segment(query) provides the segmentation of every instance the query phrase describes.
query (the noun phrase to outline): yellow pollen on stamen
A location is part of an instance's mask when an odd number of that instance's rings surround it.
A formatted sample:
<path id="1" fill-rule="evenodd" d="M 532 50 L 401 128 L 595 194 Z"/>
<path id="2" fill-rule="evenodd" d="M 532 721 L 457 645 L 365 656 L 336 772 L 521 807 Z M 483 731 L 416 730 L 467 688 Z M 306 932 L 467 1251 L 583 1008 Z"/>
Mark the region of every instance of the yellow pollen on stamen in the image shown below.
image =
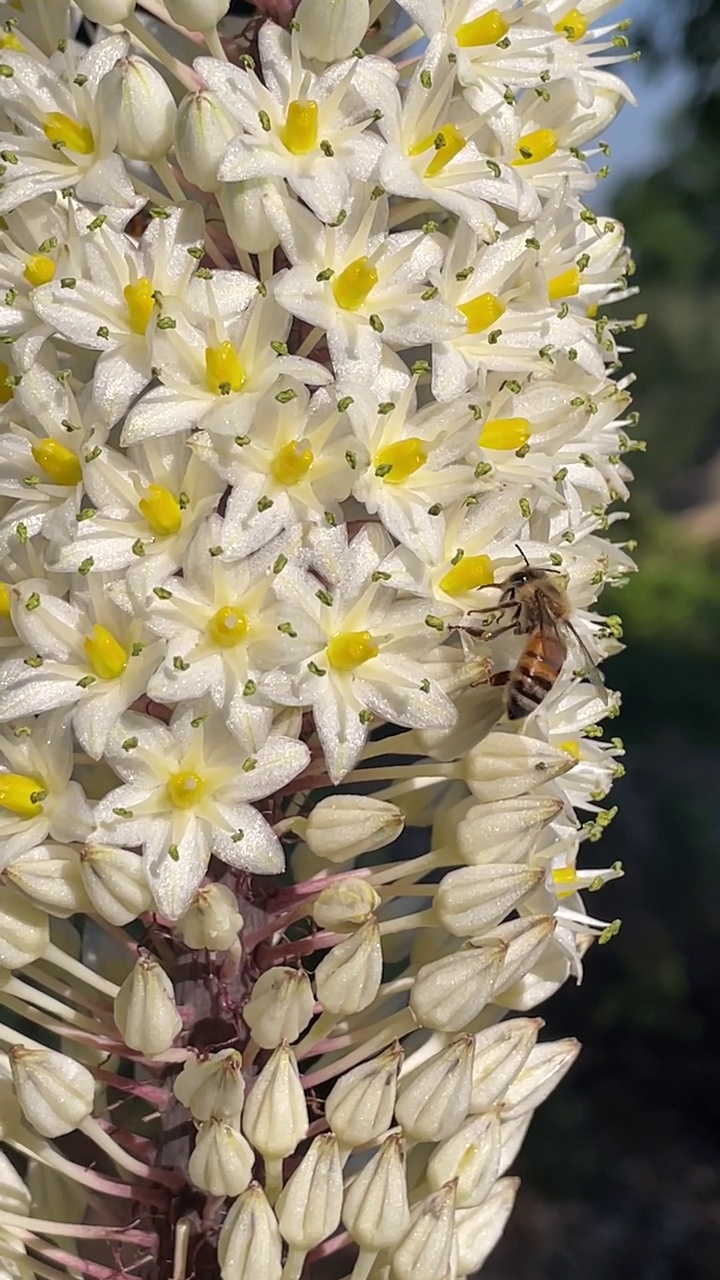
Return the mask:
<path id="1" fill-rule="evenodd" d="M 493 9 L 473 20 L 464 23 L 455 31 L 455 38 L 459 47 L 468 48 L 495 43 L 503 38 L 509 30 L 509 25 L 497 9 Z"/>
<path id="2" fill-rule="evenodd" d="M 446 166 L 467 144 L 467 140 L 454 124 L 450 122 L 443 125 L 414 145 L 410 148 L 409 155 L 413 156 L 421 154 L 431 148 L 435 149 L 435 154 L 426 167 L 424 175 L 427 179 L 438 175 Z"/>
<path id="3" fill-rule="evenodd" d="M 556 152 L 558 145 L 558 140 L 556 132 L 549 128 L 541 128 L 520 137 L 517 147 L 517 151 L 512 163 L 516 167 L 538 163 L 550 157 Z"/>
<path id="4" fill-rule="evenodd" d="M 326 652 L 329 664 L 337 671 L 346 673 L 354 670 L 369 660 L 377 656 L 380 648 L 368 630 L 353 632 L 340 632 L 335 634 L 328 643 Z"/>
<path id="5" fill-rule="evenodd" d="M 586 313 L 588 318 L 593 319 L 597 317 L 599 309 L 599 305 L 596 303 L 592 303 L 588 305 Z"/>
<path id="6" fill-rule="evenodd" d="M 580 40 L 587 32 L 589 25 L 587 18 L 576 8 L 568 10 L 565 16 L 556 23 L 554 28 L 556 32 L 567 37 L 568 40 L 575 41 Z"/>
<path id="7" fill-rule="evenodd" d="M 550 279 L 548 283 L 548 291 L 549 301 L 554 302 L 569 297 L 577 296 L 580 288 L 580 271 L 574 266 Z"/>
<path id="8" fill-rule="evenodd" d="M 428 454 L 425 442 L 414 436 L 387 446 L 377 452 L 374 459 L 375 473 L 387 483 L 397 485 L 402 484 L 427 462 Z"/>
<path id="9" fill-rule="evenodd" d="M 492 419 L 485 423 L 478 439 L 478 445 L 483 448 L 499 450 L 516 450 L 526 444 L 531 434 L 531 424 L 525 417 Z"/>
<path id="10" fill-rule="evenodd" d="M 241 391 L 246 379 L 246 374 L 241 362 L 237 351 L 231 342 L 227 340 L 216 347 L 209 347 L 205 349 L 206 382 L 209 390 L 216 395 L 225 395 Z"/>
<path id="11" fill-rule="evenodd" d="M 203 778 L 194 771 L 181 771 L 171 775 L 167 783 L 166 790 L 171 804 L 176 808 L 184 810 L 191 808 L 201 802 L 205 791 L 205 784 Z"/>
<path id="12" fill-rule="evenodd" d="M 245 613 L 234 606 L 222 606 L 213 616 L 208 626 L 208 632 L 213 641 L 222 648 L 233 648 L 246 638 L 249 628 L 249 621 Z"/>
<path id="13" fill-rule="evenodd" d="M 457 596 L 486 585 L 492 584 L 494 580 L 493 565 L 491 559 L 484 554 L 474 556 L 463 556 L 457 564 L 453 565 L 440 581 L 440 588 L 447 594 L 451 596 Z"/>
<path id="14" fill-rule="evenodd" d="M 30 255 L 27 261 L 23 273 L 24 277 L 33 288 L 49 282 L 55 277 L 56 264 L 52 257 L 42 254 Z"/>
<path id="15" fill-rule="evenodd" d="M 499 298 L 488 291 L 458 306 L 459 311 L 466 317 L 469 334 L 477 334 L 486 329 L 503 315 L 505 311 L 505 307 Z"/>
<path id="16" fill-rule="evenodd" d="M 4 808 L 18 816 L 27 819 L 35 817 L 43 812 L 43 806 L 41 800 L 46 797 L 47 792 L 41 780 L 23 775 L 7 773 L 0 773 L 0 807 Z"/>
<path id="17" fill-rule="evenodd" d="M 304 479 L 314 462 L 314 455 L 307 442 L 294 440 L 281 447 L 272 459 L 270 470 L 273 477 L 277 483 L 286 487 L 292 487 Z"/>
<path id="18" fill-rule="evenodd" d="M 5 30 L 0 37 L 0 49 L 5 49 L 17 52 L 25 52 L 25 47 L 15 33 L 11 30 Z"/>
<path id="19" fill-rule="evenodd" d="M 7 583 L 0 582 L 0 618 L 10 619 L 11 615 L 11 599 L 10 590 Z"/>
<path id="20" fill-rule="evenodd" d="M 558 899 L 572 896 L 577 892 L 579 885 L 576 869 L 572 867 L 554 868 L 551 873 L 551 878 L 556 889 Z"/>
<path id="21" fill-rule="evenodd" d="M 286 121 L 280 135 L 283 143 L 289 152 L 294 155 L 302 155 L 310 153 L 316 149 L 318 144 L 318 103 L 313 100 L 292 100 L 288 105 Z"/>
<path id="22" fill-rule="evenodd" d="M 351 263 L 344 269 L 332 283 L 332 289 L 335 300 L 341 309 L 355 311 L 364 304 L 372 290 L 378 282 L 378 273 L 375 267 L 371 265 L 367 256 L 362 256 Z"/>
<path id="23" fill-rule="evenodd" d="M 144 336 L 146 332 L 152 316 L 155 305 L 154 289 L 151 280 L 146 277 L 141 277 L 136 282 L 128 284 L 123 290 L 123 294 L 126 304 L 131 328 L 136 334 Z"/>
<path id="24" fill-rule="evenodd" d="M 560 743 L 560 749 L 573 757 L 576 762 L 580 760 L 581 753 L 579 743 L 575 740 L 567 740 Z"/>
<path id="25" fill-rule="evenodd" d="M 139 501 L 139 510 L 144 516 L 153 534 L 160 537 L 175 535 L 180 529 L 182 524 L 182 510 L 176 497 L 166 487 L 155 484 L 151 484 L 146 492 L 147 496 Z"/>
<path id="26" fill-rule="evenodd" d="M 110 631 L 100 624 L 94 624 L 90 635 L 84 639 L 83 646 L 95 675 L 102 680 L 114 680 L 123 674 L 127 666 L 129 658 L 129 653 Z"/>
<path id="27" fill-rule="evenodd" d="M 95 144 L 92 132 L 88 126 L 61 112 L 51 112 L 46 116 L 43 131 L 47 139 L 54 144 L 58 144 L 75 153 L 85 155 L 91 155 L 95 149 Z"/>
<path id="28" fill-rule="evenodd" d="M 14 391 L 13 387 L 8 385 L 7 380 L 10 376 L 10 370 L 6 362 L 0 361 L 0 406 L 9 403 L 14 397 Z"/>
<path id="29" fill-rule="evenodd" d="M 82 479 L 82 469 L 77 455 L 66 446 L 52 438 L 48 437 L 34 444 L 31 449 L 32 455 L 36 463 L 55 485 L 70 487 L 77 485 Z"/>

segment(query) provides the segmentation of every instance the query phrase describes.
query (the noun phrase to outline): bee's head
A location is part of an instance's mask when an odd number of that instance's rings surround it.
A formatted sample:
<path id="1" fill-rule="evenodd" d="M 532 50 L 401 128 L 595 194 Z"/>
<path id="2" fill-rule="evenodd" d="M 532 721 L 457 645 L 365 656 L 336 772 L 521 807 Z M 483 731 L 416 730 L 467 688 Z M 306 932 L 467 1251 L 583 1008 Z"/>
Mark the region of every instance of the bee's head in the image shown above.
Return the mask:
<path id="1" fill-rule="evenodd" d="M 547 570 L 532 566 L 527 565 L 522 568 L 515 571 L 510 574 L 505 581 L 504 585 L 506 589 L 515 590 L 530 583 L 540 581 L 546 577 Z"/>

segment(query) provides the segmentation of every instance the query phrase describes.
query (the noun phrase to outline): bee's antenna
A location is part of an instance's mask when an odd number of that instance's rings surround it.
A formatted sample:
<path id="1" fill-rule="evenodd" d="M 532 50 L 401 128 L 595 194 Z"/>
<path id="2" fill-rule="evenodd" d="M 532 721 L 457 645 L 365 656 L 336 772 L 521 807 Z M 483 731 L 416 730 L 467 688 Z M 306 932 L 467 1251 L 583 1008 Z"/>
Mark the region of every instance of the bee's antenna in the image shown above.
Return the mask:
<path id="1" fill-rule="evenodd" d="M 516 548 L 521 556 L 525 562 L 526 566 L 530 567 L 530 563 L 525 553 L 519 544 L 515 544 Z"/>

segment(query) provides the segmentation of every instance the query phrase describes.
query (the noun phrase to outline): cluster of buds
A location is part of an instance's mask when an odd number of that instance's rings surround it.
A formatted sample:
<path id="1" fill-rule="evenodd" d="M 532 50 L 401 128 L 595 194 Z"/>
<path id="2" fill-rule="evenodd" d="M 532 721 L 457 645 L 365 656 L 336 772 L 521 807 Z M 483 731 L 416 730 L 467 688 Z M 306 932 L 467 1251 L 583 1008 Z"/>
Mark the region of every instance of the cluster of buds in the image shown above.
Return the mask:
<path id="1" fill-rule="evenodd" d="M 583 202 L 607 170 L 601 134 L 629 94 L 609 66 L 628 57 L 624 22 L 599 25 L 616 0 L 269 0 L 237 39 L 223 36 L 228 0 L 11 0 L 0 4 L 0 425 L 0 1279 L 181 1280 L 450 1280 L 475 1274 L 502 1234 L 519 1185 L 511 1170 L 534 1113 L 576 1059 L 577 1041 L 546 1039 L 537 1010 L 619 926 L 590 914 L 582 896 L 623 874 L 619 865 L 587 868 L 585 856 L 615 814 L 603 803 L 621 769 L 622 742 L 602 727 L 620 708 L 596 667 L 620 648 L 620 620 L 597 612 L 598 595 L 632 571 L 631 547 L 607 537 L 632 477 L 621 456 L 633 447 L 628 376 L 619 376 L 622 322 L 606 310 L 634 293 L 623 227 Z M 77 41 L 81 18 L 97 25 L 89 48 Z"/>

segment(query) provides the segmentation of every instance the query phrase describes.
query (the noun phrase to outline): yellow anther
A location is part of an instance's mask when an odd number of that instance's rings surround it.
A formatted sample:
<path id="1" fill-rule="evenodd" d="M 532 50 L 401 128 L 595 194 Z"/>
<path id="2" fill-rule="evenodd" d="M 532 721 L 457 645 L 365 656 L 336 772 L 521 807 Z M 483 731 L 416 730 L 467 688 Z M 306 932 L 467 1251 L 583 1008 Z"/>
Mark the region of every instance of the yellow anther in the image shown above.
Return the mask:
<path id="1" fill-rule="evenodd" d="M 599 309 L 599 305 L 596 303 L 592 303 L 588 305 L 586 313 L 588 318 L 593 319 L 597 317 Z"/>
<path id="2" fill-rule="evenodd" d="M 18 816 L 26 819 L 35 817 L 43 812 L 42 800 L 46 798 L 47 792 L 42 782 L 36 778 L 10 773 L 0 773 L 0 807 L 4 808 Z"/>
<path id="3" fill-rule="evenodd" d="M 558 145 L 558 140 L 556 132 L 548 127 L 530 132 L 519 139 L 516 155 L 512 162 L 516 167 L 526 165 L 535 164 L 550 157 L 556 152 Z"/>
<path id="4" fill-rule="evenodd" d="M 375 474 L 390 484 L 399 485 L 403 483 L 427 462 L 428 454 L 425 442 L 414 436 L 387 446 L 377 453 L 374 458 Z"/>
<path id="5" fill-rule="evenodd" d="M 354 632 L 344 632 L 336 633 L 329 641 L 327 647 L 327 658 L 330 665 L 336 670 L 342 672 L 350 672 L 376 656 L 379 652 L 379 647 L 369 630 Z"/>
<path id="6" fill-rule="evenodd" d="M 205 349 L 206 382 L 209 390 L 216 395 L 224 395 L 241 391 L 246 379 L 246 375 L 237 351 L 231 342 L 226 340 L 216 347 L 209 347 Z"/>
<path id="7" fill-rule="evenodd" d="M 245 639 L 249 629 L 249 622 L 246 614 L 236 607 L 232 606 L 223 606 L 213 616 L 208 626 L 208 632 L 213 641 L 218 645 L 222 647 L 232 648 Z"/>
<path id="8" fill-rule="evenodd" d="M 496 43 L 507 34 L 509 27 L 502 14 L 496 9 L 492 9 L 480 17 L 462 24 L 455 32 L 456 41 L 460 47 L 469 48 Z"/>
<path id="9" fill-rule="evenodd" d="M 564 298 L 576 296 L 579 292 L 580 286 L 580 271 L 574 266 L 552 278 L 548 283 L 548 295 L 551 302 L 559 301 Z"/>
<path id="10" fill-rule="evenodd" d="M 351 263 L 344 269 L 332 283 L 333 294 L 338 305 L 342 309 L 352 311 L 356 310 L 365 303 L 370 293 L 378 281 L 378 273 L 375 267 L 371 265 L 367 256 L 362 256 Z"/>
<path id="11" fill-rule="evenodd" d="M 144 516 L 153 534 L 160 537 L 175 535 L 180 529 L 182 524 L 182 510 L 177 499 L 168 489 L 161 485 L 151 484 L 146 492 L 147 496 L 139 501 L 139 510 Z"/>
<path id="12" fill-rule="evenodd" d="M 467 144 L 467 140 L 453 123 L 446 123 L 414 145 L 409 152 L 409 156 L 416 156 L 434 147 L 435 154 L 425 169 L 425 177 L 433 177 L 442 171 L 445 167 Z"/>
<path id="13" fill-rule="evenodd" d="M 304 479 L 314 462 L 314 455 L 307 442 L 294 440 L 281 447 L 273 458 L 270 469 L 273 477 L 277 483 L 286 487 L 292 487 Z"/>
<path id="14" fill-rule="evenodd" d="M 28 283 L 34 288 L 49 282 L 55 277 L 56 264 L 52 257 L 42 254 L 35 254 L 28 258 L 23 274 Z"/>
<path id="15" fill-rule="evenodd" d="M 205 790 L 205 783 L 200 775 L 192 771 L 181 771 L 171 775 L 167 783 L 166 790 L 171 804 L 176 808 L 185 810 L 193 807 L 202 801 Z"/>
<path id="16" fill-rule="evenodd" d="M 78 154 L 89 155 L 95 151 L 95 142 L 90 128 L 71 117 L 61 112 L 51 112 L 46 117 L 43 131 L 48 140 Z"/>
<path id="17" fill-rule="evenodd" d="M 8 379 L 11 375 L 10 370 L 7 364 L 0 360 L 0 405 L 7 404 L 14 396 L 14 390 L 12 386 L 8 385 Z"/>
<path id="18" fill-rule="evenodd" d="M 469 334 L 477 334 L 488 328 L 504 314 L 505 307 L 498 297 L 488 292 L 477 296 L 464 304 L 459 305 L 458 309 L 466 317 Z"/>
<path id="19" fill-rule="evenodd" d="M 12 30 L 4 30 L 0 36 L 0 49 L 5 49 L 17 52 L 25 52 L 25 48 L 20 40 Z"/>
<path id="20" fill-rule="evenodd" d="M 318 144 L 318 103 L 313 100 L 292 100 L 288 106 L 286 121 L 281 133 L 281 139 L 288 151 L 295 155 L 302 155 L 310 153 L 316 149 Z"/>
<path id="21" fill-rule="evenodd" d="M 54 484 L 68 487 L 77 485 L 82 479 L 82 469 L 77 455 L 69 448 L 51 437 L 49 437 L 35 443 L 31 449 L 32 455 L 36 463 Z"/>
<path id="22" fill-rule="evenodd" d="M 129 658 L 129 653 L 110 631 L 100 624 L 94 624 L 90 635 L 84 639 L 83 646 L 95 675 L 102 680 L 110 680 L 115 679 L 122 675 L 126 669 Z"/>
<path id="23" fill-rule="evenodd" d="M 580 760 L 581 753 L 579 743 L 575 740 L 566 740 L 560 743 L 560 749 L 573 757 L 576 762 Z"/>
<path id="24" fill-rule="evenodd" d="M 155 305 L 154 287 L 150 279 L 146 277 L 141 277 L 135 282 L 127 285 L 123 290 L 123 294 L 127 308 L 131 328 L 137 335 L 145 335 L 152 316 Z"/>
<path id="25" fill-rule="evenodd" d="M 569 10 L 565 16 L 555 24 L 555 31 L 573 41 L 580 40 L 587 32 L 589 24 L 587 19 L 578 9 L 574 8 Z"/>
<path id="26" fill-rule="evenodd" d="M 451 596 L 457 596 L 473 590 L 494 583 L 493 565 L 491 559 L 485 555 L 475 556 L 463 556 L 457 563 L 453 565 L 440 581 L 440 588 L 447 594 Z"/>
<path id="27" fill-rule="evenodd" d="M 526 444 L 531 434 L 531 424 L 525 417 L 492 419 L 485 423 L 478 439 L 478 445 L 483 448 L 499 450 L 516 450 Z"/>
<path id="28" fill-rule="evenodd" d="M 11 597 L 8 583 L 0 582 L 0 617 L 8 620 L 11 616 Z"/>
<path id="29" fill-rule="evenodd" d="M 579 882 L 576 869 L 570 866 L 566 867 L 552 869 L 551 877 L 559 899 L 569 897 L 576 893 L 579 887 Z"/>

